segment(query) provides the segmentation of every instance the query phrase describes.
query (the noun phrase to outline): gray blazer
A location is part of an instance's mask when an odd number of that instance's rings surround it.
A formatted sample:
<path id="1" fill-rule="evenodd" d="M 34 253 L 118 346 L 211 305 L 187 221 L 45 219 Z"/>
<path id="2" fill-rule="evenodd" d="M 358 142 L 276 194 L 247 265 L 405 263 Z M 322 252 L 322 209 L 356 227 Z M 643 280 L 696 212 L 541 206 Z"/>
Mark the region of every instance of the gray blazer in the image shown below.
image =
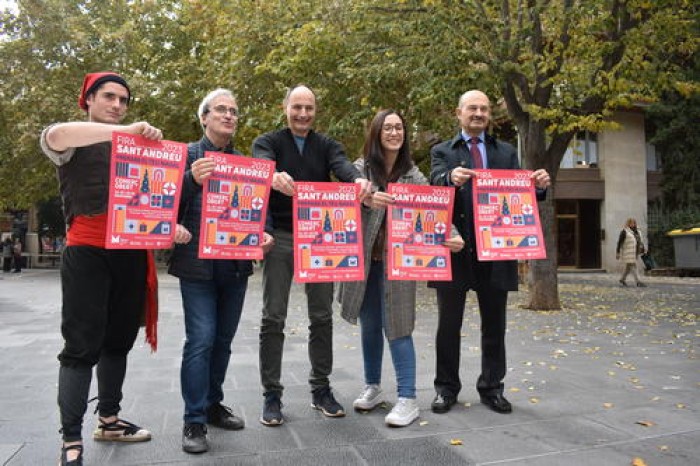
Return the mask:
<path id="1" fill-rule="evenodd" d="M 365 280 L 354 282 L 344 282 L 339 285 L 338 300 L 341 304 L 341 316 L 350 323 L 356 324 L 365 295 L 366 281 L 371 263 L 371 251 L 378 234 L 386 213 L 386 209 L 372 209 L 362 206 L 362 222 L 364 257 Z M 416 282 L 412 281 L 390 281 L 384 278 L 386 336 L 389 341 L 412 334 L 415 322 Z M 417 166 L 413 166 L 409 171 L 399 179 L 398 183 L 408 184 L 427 185 L 428 181 Z M 358 159 L 354 164 L 366 178 L 364 159 Z"/>

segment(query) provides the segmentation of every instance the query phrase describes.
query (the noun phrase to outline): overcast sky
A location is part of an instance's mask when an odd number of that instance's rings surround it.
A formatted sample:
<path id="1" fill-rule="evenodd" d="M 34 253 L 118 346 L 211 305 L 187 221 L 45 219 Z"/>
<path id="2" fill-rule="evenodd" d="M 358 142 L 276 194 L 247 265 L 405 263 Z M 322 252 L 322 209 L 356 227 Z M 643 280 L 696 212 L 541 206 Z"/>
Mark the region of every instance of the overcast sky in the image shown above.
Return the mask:
<path id="1" fill-rule="evenodd" d="M 17 11 L 16 8 L 16 1 L 12 0 L 0 0 L 0 10 L 4 10 L 8 7 L 10 7 L 13 11 Z"/>

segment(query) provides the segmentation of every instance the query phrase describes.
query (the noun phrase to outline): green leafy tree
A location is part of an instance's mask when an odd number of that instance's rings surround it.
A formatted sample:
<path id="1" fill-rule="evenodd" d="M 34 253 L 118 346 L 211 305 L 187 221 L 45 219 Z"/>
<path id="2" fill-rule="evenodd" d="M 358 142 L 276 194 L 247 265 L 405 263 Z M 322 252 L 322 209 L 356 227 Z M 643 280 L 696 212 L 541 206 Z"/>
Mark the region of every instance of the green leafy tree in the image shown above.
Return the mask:
<path id="1" fill-rule="evenodd" d="M 0 74 L 0 178 L 10 182 L 0 183 L 0 208 L 28 208 L 37 201 L 53 195 L 57 192 L 55 168 L 39 151 L 38 138 L 43 127 L 53 122 L 85 119 L 85 113 L 77 107 L 78 92 L 85 73 L 108 70 L 119 72 L 126 76 L 135 99 L 129 111 L 128 121 L 148 120 L 162 128 L 167 138 L 178 140 L 190 140 L 199 129 L 196 120 L 182 110 L 182 100 L 193 100 L 186 92 L 173 93 L 170 86 L 182 86 L 177 70 L 169 67 L 176 55 L 180 66 L 191 42 L 189 37 L 181 33 L 180 18 L 189 2 L 176 1 L 120 0 L 105 2 L 70 0 L 26 0 L 18 3 L 18 13 L 6 11 L 0 14 L 0 53 L 3 63 Z"/>
<path id="2" fill-rule="evenodd" d="M 118 0 L 107 2 L 80 0 L 25 0 L 19 3 L 19 14 L 5 13 L 0 19 L 0 50 L 4 66 L 0 70 L 0 178 L 0 207 L 25 208 L 57 191 L 53 166 L 37 149 L 38 134 L 47 123 L 85 118 L 75 103 L 80 82 L 85 72 L 109 69 L 126 74 L 136 98 L 129 113 L 129 121 L 144 119 L 163 129 L 166 139 L 190 141 L 202 136 L 195 112 L 202 95 L 216 87 L 233 88 L 244 115 L 239 121 L 236 145 L 246 152 L 255 136 L 285 124 L 280 105 L 287 87 L 302 82 L 312 87 L 320 99 L 316 127 L 343 142 L 350 157 L 359 156 L 367 122 L 379 108 L 394 107 L 407 117 L 413 153 L 425 158 L 431 143 L 456 133 L 454 110 L 459 95 L 471 88 L 483 89 L 494 101 L 494 132 L 515 143 L 510 121 L 518 131 L 525 169 L 546 168 L 556 181 L 560 161 L 573 135 L 581 130 L 598 131 L 609 127 L 615 110 L 657 100 L 663 91 L 675 90 L 686 96 L 694 95 L 699 85 L 682 73 L 682 63 L 697 53 L 697 4 L 686 0 L 463 0 L 309 0 L 302 2 L 231 0 Z M 529 308 L 559 309 L 555 259 L 531 263 Z M 541 210 L 549 258 L 556 258 L 556 239 L 553 234 L 553 186 Z"/>
<path id="3" fill-rule="evenodd" d="M 611 118 L 615 109 L 624 109 L 657 97 L 662 90 L 673 87 L 697 90 L 697 83 L 685 81 L 678 64 L 666 60 L 669 55 L 691 56 L 697 50 L 698 38 L 694 31 L 695 7 L 684 1 L 626 1 L 618 0 L 560 1 L 477 1 L 463 2 L 463 7 L 454 11 L 446 29 L 438 44 L 453 44 L 463 55 L 466 70 L 483 76 L 494 87 L 485 89 L 500 97 L 517 128 L 526 168 L 546 168 L 555 182 L 563 155 L 573 136 L 580 130 L 598 131 L 614 127 Z M 557 286 L 556 259 L 544 261 L 532 261 L 530 269 L 530 307 L 537 309 L 560 309 Z M 556 258 L 556 241 L 553 225 L 553 186 L 547 200 L 540 207 L 549 258 Z M 438 2 L 440 6 L 447 7 L 450 2 Z M 431 56 L 437 56 L 439 49 L 433 49 Z"/>
<path id="4" fill-rule="evenodd" d="M 566 0 L 557 2 L 543 0 L 401 1 L 337 1 L 322 7 L 315 3 L 305 12 L 297 12 L 293 26 L 281 27 L 280 38 L 257 68 L 268 75 L 313 81 L 322 90 L 325 111 L 336 116 L 330 129 L 345 138 L 345 131 L 355 131 L 378 107 L 398 106 L 412 123 L 412 139 L 420 143 L 427 135 L 454 132 L 454 109 L 458 95 L 476 86 L 493 97 L 496 123 L 505 111 L 518 130 L 525 168 L 546 168 L 555 182 L 561 160 L 573 136 L 581 130 L 598 131 L 615 126 L 611 123 L 614 111 L 656 99 L 662 90 L 672 88 L 696 89 L 698 85 L 685 81 L 677 64 L 666 59 L 671 55 L 690 56 L 696 51 L 698 40 L 694 31 L 696 7 L 685 1 Z M 556 259 L 532 262 L 530 269 L 530 307 L 537 309 L 560 309 L 557 287 Z M 541 208 L 548 257 L 556 258 L 556 239 L 554 235 L 553 188 Z"/>
<path id="5" fill-rule="evenodd" d="M 700 93 L 687 94 L 678 89 L 677 91 L 664 93 L 664 99 L 652 105 L 648 110 L 649 129 L 651 134 L 650 143 L 654 144 L 659 155 L 664 176 L 661 185 L 663 206 L 670 211 L 697 207 L 700 203 L 700 132 L 696 129 L 700 119 Z M 685 63 L 689 80 L 700 82 L 700 59 L 697 55 Z"/>

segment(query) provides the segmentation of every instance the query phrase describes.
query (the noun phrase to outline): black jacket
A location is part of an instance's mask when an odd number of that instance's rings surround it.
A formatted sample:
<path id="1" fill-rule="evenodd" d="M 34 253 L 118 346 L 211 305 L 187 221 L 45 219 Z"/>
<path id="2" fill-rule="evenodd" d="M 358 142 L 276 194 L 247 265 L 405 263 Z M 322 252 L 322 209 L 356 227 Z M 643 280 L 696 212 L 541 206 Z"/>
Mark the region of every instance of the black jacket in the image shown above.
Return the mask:
<path id="1" fill-rule="evenodd" d="M 188 145 L 188 154 L 183 183 L 183 189 L 178 212 L 178 222 L 187 228 L 193 236 L 188 244 L 176 244 L 171 256 L 168 271 L 171 275 L 188 280 L 213 280 L 214 261 L 221 262 L 219 270 L 223 270 L 225 274 L 231 274 L 238 277 L 250 276 L 253 272 L 252 262 L 247 260 L 229 260 L 201 259 L 197 258 L 198 252 L 200 229 L 202 193 L 202 187 L 195 182 L 191 170 L 191 166 L 194 161 L 204 156 L 205 151 L 218 151 L 232 154 L 241 155 L 229 144 L 223 151 L 216 147 L 204 136 L 201 140 Z"/>
<path id="2" fill-rule="evenodd" d="M 252 148 L 253 157 L 276 161 L 276 172 L 286 172 L 296 181 L 327 182 L 331 181 L 331 172 L 340 182 L 351 182 L 362 176 L 348 159 L 342 146 L 331 138 L 311 130 L 305 140 L 303 154 L 299 152 L 292 133 L 288 127 L 284 129 L 264 134 L 255 139 Z M 292 198 L 275 190 L 271 190 L 266 229 L 269 233 L 273 227 L 292 232 L 292 210 L 293 202 Z"/>
<path id="3" fill-rule="evenodd" d="M 502 261 L 482 262 L 477 260 L 472 197 L 472 186 L 470 181 L 461 188 L 457 188 L 453 213 L 453 222 L 465 242 L 465 246 L 460 252 L 452 254 L 452 274 L 453 278 L 451 282 L 429 282 L 430 287 L 446 287 L 464 290 L 477 289 L 479 285 L 488 282 L 495 288 L 507 291 L 514 291 L 518 289 L 517 261 Z M 472 160 L 467 145 L 461 135 L 457 134 L 454 138 L 436 145 L 431 150 L 431 171 L 430 180 L 432 185 L 441 186 L 451 186 L 450 173 L 456 167 L 472 168 Z M 512 145 L 498 140 L 493 136 L 486 134 L 484 143 L 486 148 L 488 169 L 520 169 L 516 150 Z M 542 200 L 546 195 L 546 191 L 537 189 L 537 199 Z"/>

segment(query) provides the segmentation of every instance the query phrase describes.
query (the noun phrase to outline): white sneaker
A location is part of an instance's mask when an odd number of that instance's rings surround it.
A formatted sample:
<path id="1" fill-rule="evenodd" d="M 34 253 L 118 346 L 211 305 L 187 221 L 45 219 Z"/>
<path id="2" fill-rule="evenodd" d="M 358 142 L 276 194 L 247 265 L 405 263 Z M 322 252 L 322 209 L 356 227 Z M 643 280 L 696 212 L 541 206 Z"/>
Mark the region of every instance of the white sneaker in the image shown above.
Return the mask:
<path id="1" fill-rule="evenodd" d="M 368 411 L 373 409 L 380 404 L 383 403 L 382 394 L 382 390 L 378 384 L 370 384 L 366 385 L 359 397 L 353 402 L 354 409 L 360 411 Z"/>
<path id="2" fill-rule="evenodd" d="M 385 418 L 385 423 L 390 426 L 399 427 L 408 426 L 419 417 L 419 409 L 415 399 L 399 397 L 396 404 L 391 411 Z"/>

